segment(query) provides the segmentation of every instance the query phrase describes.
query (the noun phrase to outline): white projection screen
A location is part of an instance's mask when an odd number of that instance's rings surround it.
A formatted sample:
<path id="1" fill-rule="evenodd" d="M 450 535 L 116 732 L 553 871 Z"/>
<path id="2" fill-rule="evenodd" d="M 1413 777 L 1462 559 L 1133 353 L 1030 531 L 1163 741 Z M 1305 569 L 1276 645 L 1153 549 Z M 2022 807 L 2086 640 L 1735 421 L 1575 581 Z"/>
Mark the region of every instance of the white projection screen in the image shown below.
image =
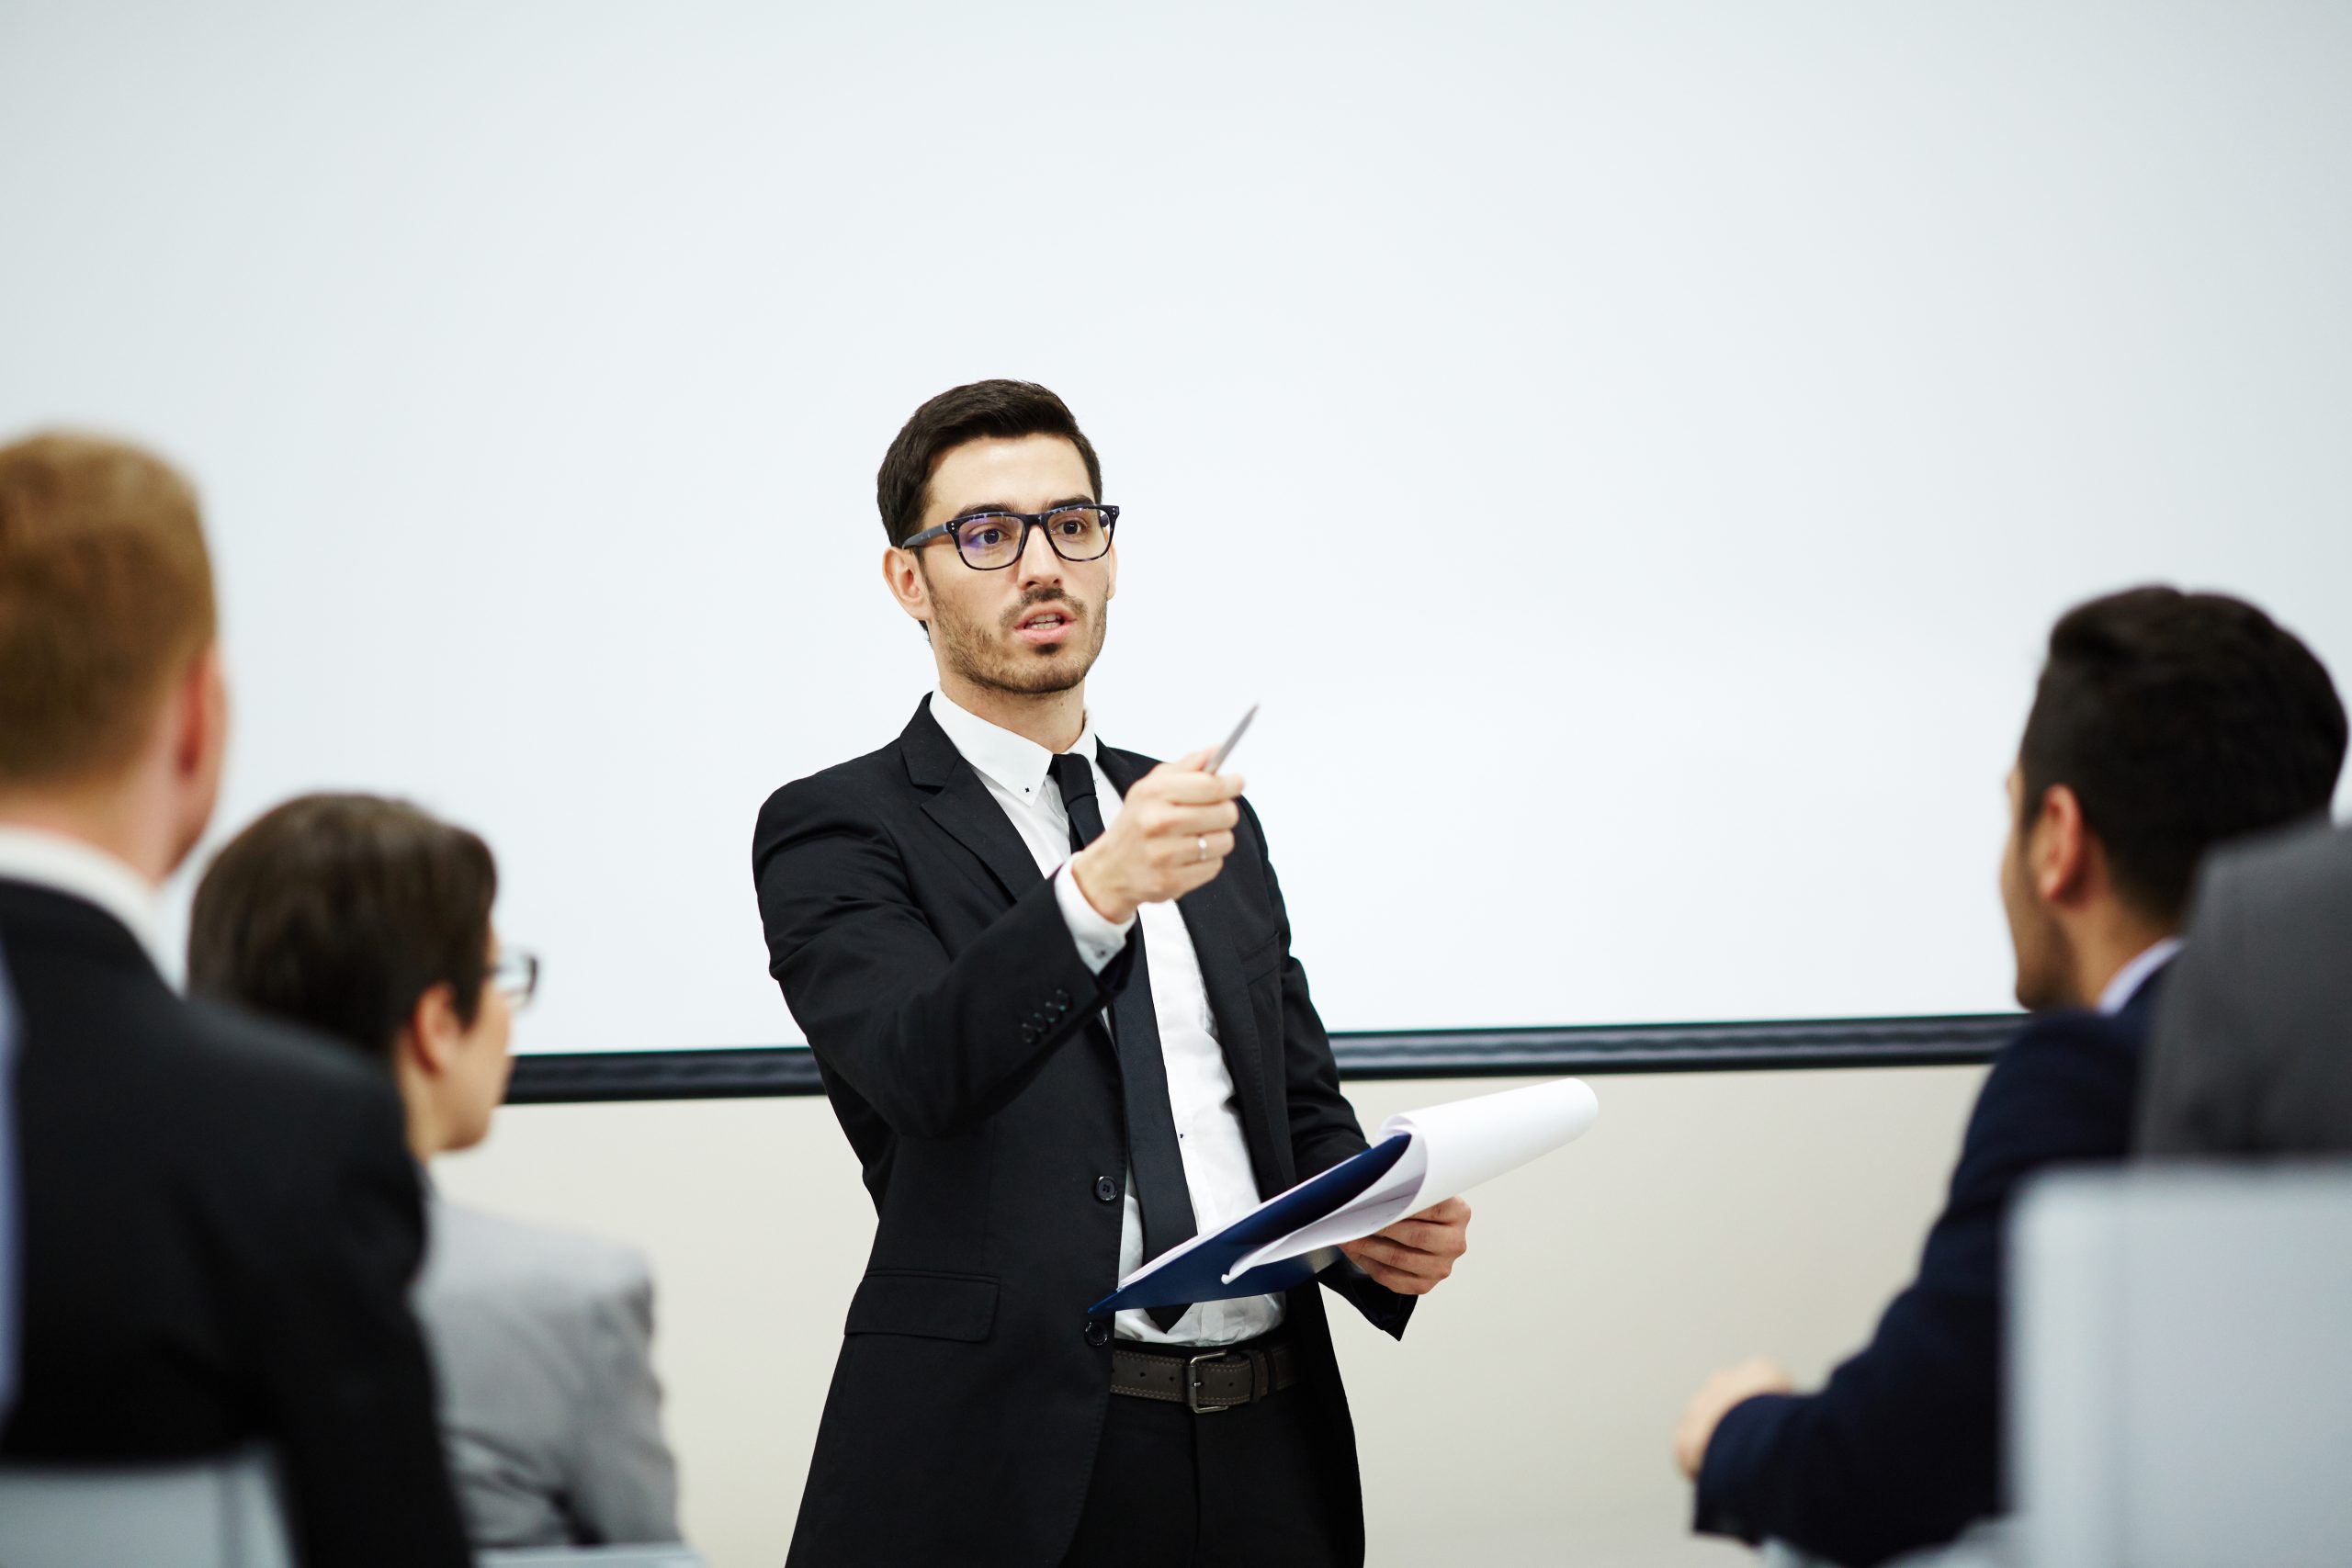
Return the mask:
<path id="1" fill-rule="evenodd" d="M 2248 594 L 2352 671 L 2352 10 L 2325 5 L 1452 4 L 1416 6 L 159 5 L 16 0 L 0 10 L 0 431 L 95 425 L 156 444 L 198 478 L 221 570 L 237 734 L 219 835 L 295 791 L 362 787 L 404 795 L 485 833 L 503 862 L 502 933 L 548 964 L 523 1048 L 560 1052 L 786 1043 L 800 1037 L 767 974 L 747 858 L 754 810 L 775 784 L 888 742 L 931 682 L 925 645 L 884 598 L 873 473 L 907 413 L 957 381 L 1017 375 L 1062 391 L 1098 444 L 1122 521 L 1120 591 L 1091 705 L 1107 739 L 1165 755 L 1215 740 L 1252 701 L 1264 710 L 1241 750 L 1317 997 L 1335 1029 L 1917 1015 L 2007 1006 L 2008 954 L 1994 885 L 2006 773 L 2050 621 L 2090 594 L 2153 580 Z"/>

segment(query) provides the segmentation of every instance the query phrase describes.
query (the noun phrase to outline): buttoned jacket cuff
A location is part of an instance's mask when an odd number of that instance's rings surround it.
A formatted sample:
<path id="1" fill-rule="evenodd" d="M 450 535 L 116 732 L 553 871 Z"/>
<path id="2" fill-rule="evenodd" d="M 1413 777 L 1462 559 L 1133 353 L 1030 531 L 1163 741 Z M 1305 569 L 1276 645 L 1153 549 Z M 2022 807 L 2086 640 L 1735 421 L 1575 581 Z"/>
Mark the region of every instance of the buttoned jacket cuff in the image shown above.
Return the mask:
<path id="1" fill-rule="evenodd" d="M 1066 863 L 1054 874 L 1056 899 L 1082 961 L 1091 972 L 1100 975 L 1125 944 L 1128 932 L 1134 928 L 1136 917 L 1132 915 L 1125 922 L 1114 923 L 1098 912 L 1086 898 Z"/>

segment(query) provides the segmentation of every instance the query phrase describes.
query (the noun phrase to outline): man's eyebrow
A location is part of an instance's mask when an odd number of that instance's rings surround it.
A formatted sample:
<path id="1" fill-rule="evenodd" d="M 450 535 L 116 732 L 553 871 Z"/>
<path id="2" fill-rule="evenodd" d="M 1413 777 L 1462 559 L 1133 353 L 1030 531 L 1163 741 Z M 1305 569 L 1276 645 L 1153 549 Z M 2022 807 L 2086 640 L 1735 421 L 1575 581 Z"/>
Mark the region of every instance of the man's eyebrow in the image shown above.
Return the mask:
<path id="1" fill-rule="evenodd" d="M 946 521 L 956 522 L 989 513 L 1010 513 L 1021 515 L 1017 509 L 1003 502 L 989 502 L 972 505 L 956 513 Z M 1071 506 L 1097 504 L 1092 497 L 1084 494 L 1058 500 L 1043 508 L 1040 512 L 1050 512 Z"/>

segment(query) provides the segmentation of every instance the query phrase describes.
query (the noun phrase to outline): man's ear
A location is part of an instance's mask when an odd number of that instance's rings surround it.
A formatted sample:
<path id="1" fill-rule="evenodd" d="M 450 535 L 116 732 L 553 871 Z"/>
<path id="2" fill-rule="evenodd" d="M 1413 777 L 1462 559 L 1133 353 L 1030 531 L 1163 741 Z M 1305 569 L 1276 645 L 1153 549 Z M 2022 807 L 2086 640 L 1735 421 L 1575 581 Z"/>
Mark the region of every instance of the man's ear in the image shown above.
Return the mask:
<path id="1" fill-rule="evenodd" d="M 927 626 L 931 616 L 928 581 L 914 552 L 895 547 L 886 547 L 882 566 L 887 586 L 900 608 L 911 618 Z"/>
<path id="2" fill-rule="evenodd" d="M 436 984 L 420 996 L 402 1032 L 400 1045 L 426 1077 L 437 1078 L 447 1074 L 454 1061 L 457 1045 L 466 1032 L 454 1006 L 454 989 L 447 982 Z"/>
<path id="3" fill-rule="evenodd" d="M 225 747 L 227 722 L 226 683 L 218 643 L 207 647 L 180 679 L 171 699 L 172 715 L 171 758 L 174 773 L 185 780 L 206 776 Z"/>
<path id="4" fill-rule="evenodd" d="M 2090 886 L 2094 851 L 2078 797 L 2069 785 L 2052 784 L 2046 790 L 2029 839 L 2029 866 L 2035 893 L 2044 903 L 2062 906 L 2079 902 Z"/>

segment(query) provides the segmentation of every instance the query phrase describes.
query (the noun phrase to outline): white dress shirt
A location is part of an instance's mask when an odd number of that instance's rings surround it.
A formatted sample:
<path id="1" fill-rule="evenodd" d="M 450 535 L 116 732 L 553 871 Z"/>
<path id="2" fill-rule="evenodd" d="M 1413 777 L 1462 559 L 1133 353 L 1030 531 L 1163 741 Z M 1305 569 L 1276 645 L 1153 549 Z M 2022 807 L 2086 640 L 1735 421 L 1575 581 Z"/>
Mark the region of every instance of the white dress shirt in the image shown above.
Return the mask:
<path id="1" fill-rule="evenodd" d="M 1098 973 L 1117 954 L 1139 917 L 1148 947 L 1151 996 L 1160 1039 L 1172 1115 L 1197 1230 L 1205 1235 L 1232 1223 L 1261 1201 L 1236 1098 L 1188 928 L 1175 902 L 1151 902 L 1123 925 L 1115 925 L 1091 908 L 1071 876 L 1057 874 L 1070 857 L 1068 811 L 1048 773 L 1053 752 L 964 710 L 943 693 L 933 693 L 931 714 L 1013 823 L 1042 872 L 1053 877 L 1057 902 L 1084 963 Z M 1269 1332 L 1283 1320 L 1283 1302 L 1275 1295 L 1194 1304 L 1169 1331 L 1161 1331 L 1143 1310 L 1117 1314 L 1114 1333 L 1123 1339 L 1188 1345 L 1228 1345 Z M 1142 1267 L 1144 1240 L 1141 1212 L 1131 1168 L 1125 1179 L 1119 1276 Z M 1092 771 L 1106 830 L 1121 810 L 1119 791 L 1096 763 L 1097 741 L 1090 722 L 1070 752 L 1083 757 Z"/>
<path id="2" fill-rule="evenodd" d="M 164 936 L 156 890 L 127 863 L 83 840 L 44 829 L 0 826 L 0 878 L 36 886 L 72 896 L 92 904 L 127 927 L 167 980 L 176 982 L 183 966 Z"/>
<path id="3" fill-rule="evenodd" d="M 2122 1010 L 2153 976 L 2178 953 L 2184 944 L 2182 939 L 2176 936 L 2159 940 L 2131 960 L 2111 978 L 2098 1000 L 2098 1012 L 2110 1016 Z"/>

